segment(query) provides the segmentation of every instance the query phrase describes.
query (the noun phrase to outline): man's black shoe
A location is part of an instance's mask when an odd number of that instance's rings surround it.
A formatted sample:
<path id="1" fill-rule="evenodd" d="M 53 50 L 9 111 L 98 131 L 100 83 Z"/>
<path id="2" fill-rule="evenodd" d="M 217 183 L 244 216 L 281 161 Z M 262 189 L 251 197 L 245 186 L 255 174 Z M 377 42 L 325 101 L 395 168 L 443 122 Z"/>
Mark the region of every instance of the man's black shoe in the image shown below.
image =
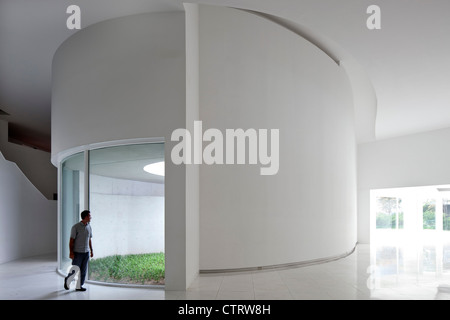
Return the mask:
<path id="1" fill-rule="evenodd" d="M 67 275 L 64 279 L 64 287 L 66 290 L 70 290 L 69 289 L 70 282 L 68 285 L 67 283 L 67 279 L 75 273 L 75 270 L 71 270 L 73 271 Z"/>
<path id="2" fill-rule="evenodd" d="M 76 291 L 86 291 L 86 288 L 81 287 L 78 289 L 77 287 Z"/>

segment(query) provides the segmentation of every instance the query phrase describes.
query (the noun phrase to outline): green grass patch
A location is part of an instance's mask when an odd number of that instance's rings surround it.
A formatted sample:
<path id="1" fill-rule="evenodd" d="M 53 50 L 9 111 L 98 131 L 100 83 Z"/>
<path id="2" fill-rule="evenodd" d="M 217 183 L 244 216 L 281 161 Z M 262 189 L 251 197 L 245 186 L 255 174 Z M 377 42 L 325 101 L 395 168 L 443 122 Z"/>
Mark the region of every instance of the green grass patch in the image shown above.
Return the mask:
<path id="1" fill-rule="evenodd" d="M 115 255 L 97 259 L 90 260 L 89 267 L 89 280 L 118 283 L 139 284 L 164 284 L 165 270 L 165 262 L 164 253 L 151 253 L 148 254 Z"/>

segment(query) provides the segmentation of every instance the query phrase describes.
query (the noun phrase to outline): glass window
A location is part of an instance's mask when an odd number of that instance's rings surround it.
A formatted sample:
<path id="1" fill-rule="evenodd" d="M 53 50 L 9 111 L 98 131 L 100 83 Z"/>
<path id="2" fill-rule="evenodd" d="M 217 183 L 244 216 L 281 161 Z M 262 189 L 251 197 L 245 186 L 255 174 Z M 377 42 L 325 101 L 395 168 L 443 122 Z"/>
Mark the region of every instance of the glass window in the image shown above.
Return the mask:
<path id="1" fill-rule="evenodd" d="M 89 279 L 104 282 L 131 284 L 164 284 L 165 267 L 164 260 L 164 143 L 154 143 L 152 144 L 131 145 L 103 148 L 90 151 L 89 184 L 90 208 L 92 219 L 94 258 L 90 260 L 89 271 Z"/>
<path id="2" fill-rule="evenodd" d="M 397 198 L 397 219 L 398 223 L 397 228 L 399 229 L 403 229 L 404 227 L 404 217 L 403 202 L 401 198 Z"/>
<path id="3" fill-rule="evenodd" d="M 433 231 L 436 227 L 435 219 L 436 217 L 436 200 L 432 199 L 427 199 L 423 204 L 422 208 L 423 216 L 423 229 L 433 229 Z"/>
<path id="4" fill-rule="evenodd" d="M 376 229 L 402 229 L 404 225 L 403 213 L 402 204 L 402 199 L 394 197 L 376 197 Z"/>
<path id="5" fill-rule="evenodd" d="M 60 192 L 61 196 L 61 203 L 60 244 L 60 263 L 59 267 L 62 272 L 67 272 L 67 271 L 71 264 L 71 260 L 69 256 L 69 248 L 70 232 L 73 225 L 81 220 L 80 215 L 81 211 L 84 210 L 84 153 L 82 152 L 69 157 L 64 160 L 61 165 L 61 188 Z"/>
<path id="6" fill-rule="evenodd" d="M 450 230 L 450 200 L 448 199 L 443 199 L 443 230 Z"/>

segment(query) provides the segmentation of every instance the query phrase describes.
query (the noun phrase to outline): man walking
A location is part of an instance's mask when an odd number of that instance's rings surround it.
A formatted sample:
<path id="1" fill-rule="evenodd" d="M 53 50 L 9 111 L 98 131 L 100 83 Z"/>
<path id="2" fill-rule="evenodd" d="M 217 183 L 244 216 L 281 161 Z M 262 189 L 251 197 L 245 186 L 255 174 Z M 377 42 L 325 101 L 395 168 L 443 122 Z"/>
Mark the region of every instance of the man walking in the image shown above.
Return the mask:
<path id="1" fill-rule="evenodd" d="M 81 214 L 81 221 L 73 226 L 71 230 L 70 240 L 69 244 L 70 252 L 70 257 L 72 260 L 72 265 L 75 265 L 79 267 L 80 271 L 79 277 L 81 286 L 75 290 L 78 291 L 86 291 L 86 289 L 82 287 L 84 283 L 86 275 L 89 257 L 93 257 L 93 252 L 91 239 L 92 237 L 92 230 L 90 225 L 91 217 L 89 210 L 84 210 Z M 66 283 L 71 274 L 69 274 L 64 281 L 64 288 L 68 291 L 70 283 Z"/>

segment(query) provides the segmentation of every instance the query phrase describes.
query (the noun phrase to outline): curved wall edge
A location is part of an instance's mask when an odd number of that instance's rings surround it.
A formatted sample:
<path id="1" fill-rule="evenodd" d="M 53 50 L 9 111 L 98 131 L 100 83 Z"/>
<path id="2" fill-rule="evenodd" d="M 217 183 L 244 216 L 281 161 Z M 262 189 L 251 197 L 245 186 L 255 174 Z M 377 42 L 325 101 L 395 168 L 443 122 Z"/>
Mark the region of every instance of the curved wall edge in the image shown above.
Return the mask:
<path id="1" fill-rule="evenodd" d="M 236 8 L 234 9 L 244 11 L 259 16 L 279 25 L 305 39 L 322 51 L 339 66 L 343 67 L 350 81 L 353 93 L 355 116 L 356 135 L 358 143 L 363 143 L 375 141 L 376 137 L 376 123 L 377 101 L 376 94 L 372 83 L 367 73 L 361 65 L 348 53 L 337 44 L 313 31 L 305 26 L 291 21 L 287 19 L 266 13 L 244 9 Z"/>
<path id="2" fill-rule="evenodd" d="M 347 58 L 340 61 L 340 65 L 345 71 L 351 84 L 353 95 L 356 139 L 358 144 L 372 142 L 376 140 L 376 129 L 377 107 L 377 96 L 373 85 L 366 71 L 358 62 L 351 58 Z"/>
<path id="3" fill-rule="evenodd" d="M 200 270 L 201 275 L 202 274 L 230 273 L 241 272 L 252 272 L 256 271 L 279 270 L 302 267 L 320 264 L 342 259 L 354 253 L 356 249 L 358 243 L 355 243 L 352 249 L 341 254 L 333 256 L 322 258 L 305 261 L 296 262 L 283 264 L 272 265 L 253 267 L 247 268 L 225 269 L 212 269 Z"/>
<path id="4" fill-rule="evenodd" d="M 61 161 L 70 156 L 79 152 L 107 147 L 124 145 L 152 143 L 165 142 L 165 137 L 151 137 L 149 138 L 141 138 L 125 139 L 100 142 L 79 146 L 68 149 L 60 152 L 52 156 L 51 161 L 54 166 L 58 166 Z"/>
<path id="5" fill-rule="evenodd" d="M 234 9 L 243 11 L 259 16 L 279 25 L 286 29 L 291 31 L 309 42 L 318 48 L 322 51 L 331 59 L 339 66 L 341 58 L 340 54 L 326 44 L 324 40 L 316 34 L 304 26 L 281 17 L 257 11 L 237 8 Z"/>

